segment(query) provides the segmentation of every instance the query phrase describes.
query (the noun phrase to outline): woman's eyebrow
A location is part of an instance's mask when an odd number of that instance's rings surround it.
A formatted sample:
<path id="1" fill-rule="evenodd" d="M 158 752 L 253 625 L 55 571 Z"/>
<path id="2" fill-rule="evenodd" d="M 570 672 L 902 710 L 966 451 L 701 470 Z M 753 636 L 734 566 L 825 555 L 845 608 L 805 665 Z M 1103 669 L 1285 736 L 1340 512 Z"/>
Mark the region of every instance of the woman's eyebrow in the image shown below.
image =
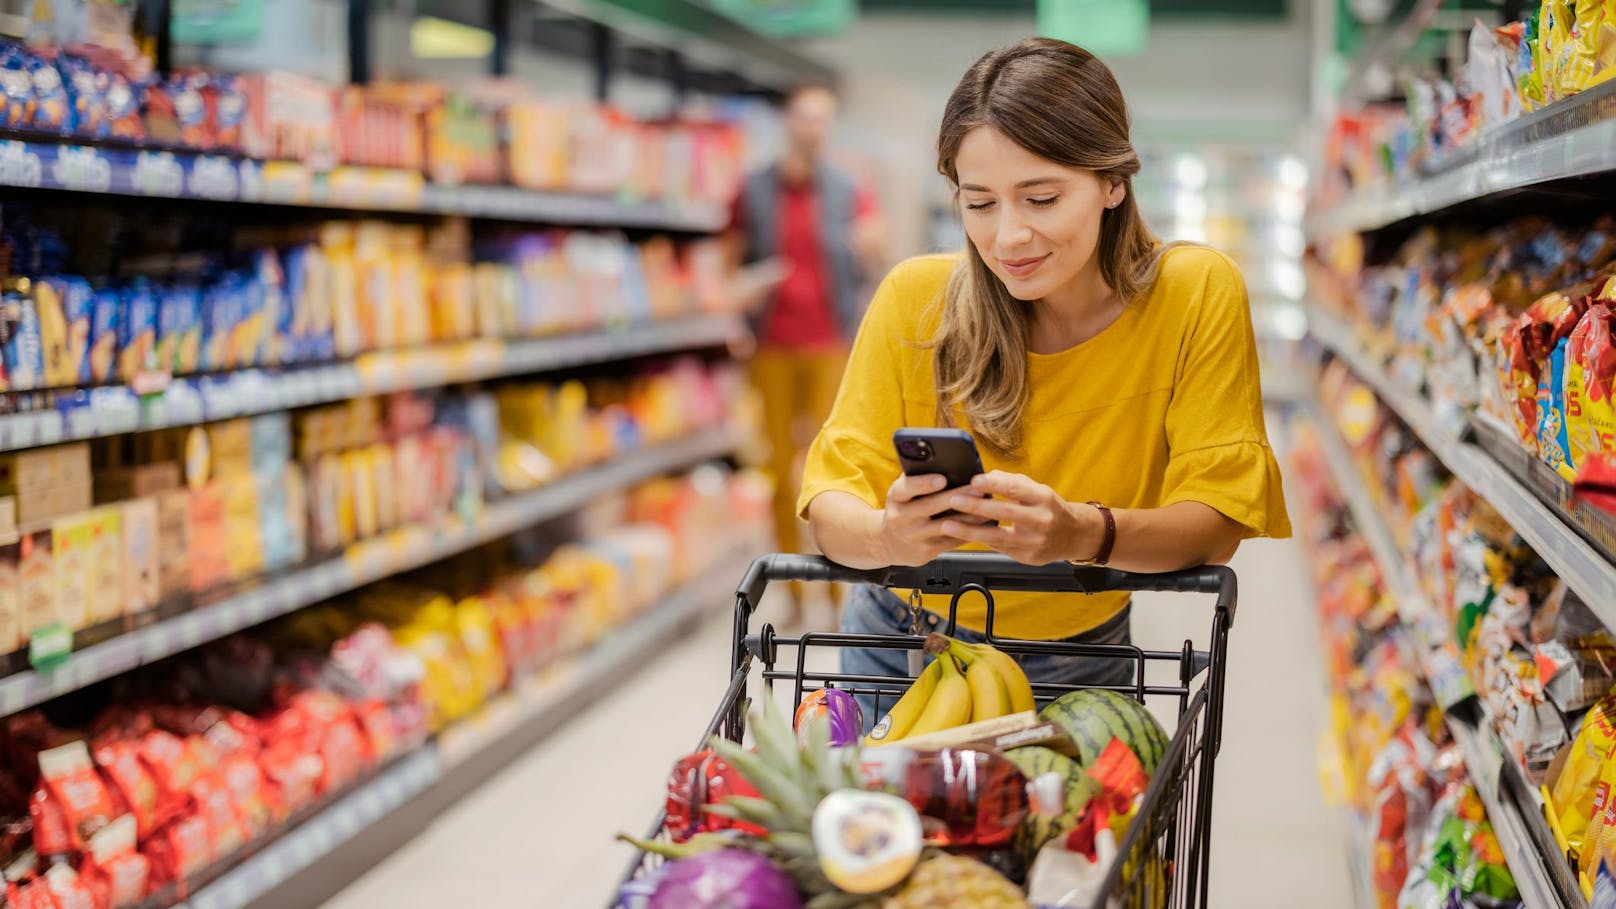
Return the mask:
<path id="1" fill-rule="evenodd" d="M 1021 181 L 1015 185 L 1014 189 L 1022 189 L 1042 185 L 1058 184 L 1066 182 L 1064 177 L 1045 176 Z M 961 184 L 959 188 L 963 191 L 982 192 L 992 192 L 989 188 L 974 184 Z"/>

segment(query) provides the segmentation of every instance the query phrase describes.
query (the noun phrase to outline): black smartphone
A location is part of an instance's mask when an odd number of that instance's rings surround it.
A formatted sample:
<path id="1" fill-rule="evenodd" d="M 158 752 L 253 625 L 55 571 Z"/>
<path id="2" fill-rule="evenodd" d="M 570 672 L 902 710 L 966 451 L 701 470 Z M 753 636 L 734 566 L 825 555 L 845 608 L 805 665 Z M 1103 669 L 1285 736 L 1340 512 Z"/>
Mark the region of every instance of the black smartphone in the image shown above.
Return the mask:
<path id="1" fill-rule="evenodd" d="M 908 476 L 939 474 L 945 477 L 947 489 L 969 486 L 975 476 L 984 472 L 978 450 L 973 437 L 967 432 L 958 429 L 902 428 L 894 432 L 893 441 L 902 470 Z M 938 517 L 951 517 L 960 513 L 951 509 Z"/>

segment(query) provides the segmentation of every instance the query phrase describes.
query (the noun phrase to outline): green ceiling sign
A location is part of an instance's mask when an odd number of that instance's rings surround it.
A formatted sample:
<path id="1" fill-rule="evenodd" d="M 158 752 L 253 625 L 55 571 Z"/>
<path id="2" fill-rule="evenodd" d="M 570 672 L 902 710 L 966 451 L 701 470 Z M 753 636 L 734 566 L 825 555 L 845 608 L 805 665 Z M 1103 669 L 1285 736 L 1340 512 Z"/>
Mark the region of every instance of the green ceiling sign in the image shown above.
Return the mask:
<path id="1" fill-rule="evenodd" d="M 1119 57 L 1141 54 L 1147 49 L 1150 13 L 1147 0 L 1037 0 L 1037 27 L 1040 35 L 1064 40 L 1080 46 L 1099 56 Z"/>
<path id="2" fill-rule="evenodd" d="M 711 0 L 715 9 L 766 36 L 777 38 L 795 38 L 821 36 L 839 33 L 850 27 L 857 15 L 857 0 Z"/>
<path id="3" fill-rule="evenodd" d="M 172 0 L 170 34 L 175 42 L 185 44 L 251 43 L 259 37 L 264 22 L 265 0 Z"/>

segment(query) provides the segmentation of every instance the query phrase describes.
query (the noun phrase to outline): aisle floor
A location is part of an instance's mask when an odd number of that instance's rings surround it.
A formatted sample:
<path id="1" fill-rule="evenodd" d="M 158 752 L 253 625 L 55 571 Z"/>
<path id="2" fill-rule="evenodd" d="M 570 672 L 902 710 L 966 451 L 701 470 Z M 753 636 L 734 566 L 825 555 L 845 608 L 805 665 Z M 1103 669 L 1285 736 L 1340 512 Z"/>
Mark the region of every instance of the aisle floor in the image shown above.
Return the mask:
<path id="1" fill-rule="evenodd" d="M 596 907 L 603 905 L 632 853 L 611 839 L 619 830 L 639 834 L 653 817 L 671 760 L 691 748 L 722 694 L 727 669 L 729 617 L 720 607 L 695 633 L 670 645 L 631 680 L 490 780 L 407 845 L 328 902 L 327 909 L 435 909 L 442 906 Z M 1218 764 L 1214 826 L 1212 905 L 1222 907 L 1350 907 L 1353 903 L 1341 811 L 1323 805 L 1316 770 L 1316 743 L 1326 716 L 1314 607 L 1301 551 L 1292 542 L 1260 541 L 1243 546 L 1235 564 L 1242 583 L 1241 601 L 1231 639 L 1224 746 Z M 1210 599 L 1143 595 L 1133 609 L 1136 642 L 1176 648 L 1186 634 L 1205 640 Z"/>

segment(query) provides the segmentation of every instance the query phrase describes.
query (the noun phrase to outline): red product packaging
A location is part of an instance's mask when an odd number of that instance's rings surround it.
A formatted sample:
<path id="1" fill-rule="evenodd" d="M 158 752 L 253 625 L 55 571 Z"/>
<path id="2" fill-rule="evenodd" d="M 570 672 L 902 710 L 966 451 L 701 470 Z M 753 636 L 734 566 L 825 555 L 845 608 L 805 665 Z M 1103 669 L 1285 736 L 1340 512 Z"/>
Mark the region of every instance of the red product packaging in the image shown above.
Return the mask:
<path id="1" fill-rule="evenodd" d="M 1573 487 L 1573 497 L 1575 501 L 1585 503 L 1607 514 L 1616 516 L 1616 455 L 1601 452 L 1592 456 L 1581 465 Z"/>
<path id="2" fill-rule="evenodd" d="M 18 905 L 32 909 L 100 909 L 91 890 L 71 865 L 58 864 L 23 889 Z"/>
<path id="3" fill-rule="evenodd" d="M 189 813 L 191 802 L 189 790 L 203 770 L 188 742 L 164 730 L 154 730 L 143 737 L 140 744 L 140 754 L 148 771 L 157 785 L 159 794 L 159 817 L 166 819 Z"/>
<path id="4" fill-rule="evenodd" d="M 752 785 L 715 753 L 708 749 L 684 756 L 676 762 L 670 774 L 667 788 L 665 830 L 675 842 L 684 842 L 699 833 L 735 828 L 760 837 L 766 833 L 753 825 L 728 819 L 705 811 L 707 806 L 720 804 L 731 796 L 755 797 L 758 793 Z"/>
<path id="5" fill-rule="evenodd" d="M 319 756 L 305 752 L 298 741 L 272 744 L 259 759 L 265 777 L 269 783 L 273 798 L 270 803 L 277 820 L 281 820 L 313 801 L 317 794 L 324 771 L 324 762 Z"/>
<path id="6" fill-rule="evenodd" d="M 150 862 L 146 856 L 137 851 L 137 837 L 133 818 L 126 815 L 111 823 L 93 838 L 90 844 L 89 858 L 82 868 L 82 878 L 92 895 L 98 909 L 119 909 L 135 905 L 146 897 L 150 879 Z"/>
<path id="7" fill-rule="evenodd" d="M 33 829 L 33 841 L 35 850 L 39 855 L 51 857 L 70 855 L 74 849 L 74 840 L 67 817 L 60 804 L 46 787 L 41 785 L 30 800 L 29 811 Z"/>
<path id="8" fill-rule="evenodd" d="M 276 817 L 270 785 L 258 763 L 257 758 L 245 755 L 234 755 L 225 759 L 218 775 L 229 791 L 246 829 L 247 836 L 255 838 L 265 833 L 275 822 Z"/>
<path id="9" fill-rule="evenodd" d="M 120 739 L 106 739 L 95 746 L 94 755 L 97 766 L 107 781 L 119 810 L 130 814 L 136 826 L 137 839 L 148 834 L 159 826 L 162 819 L 159 813 L 159 788 L 141 758 L 139 747 L 134 742 Z"/>
<path id="10" fill-rule="evenodd" d="M 369 745 L 369 750 L 376 763 L 382 762 L 399 752 L 401 745 L 392 712 L 385 701 L 373 699 L 362 702 L 355 709 L 355 717 Z"/>
<path id="11" fill-rule="evenodd" d="M 249 840 L 248 826 L 237 805 L 233 793 L 226 780 L 215 774 L 201 777 L 193 787 L 192 793 L 199 813 L 206 821 L 211 839 L 211 849 L 215 859 L 221 859 L 232 854 Z"/>
<path id="12" fill-rule="evenodd" d="M 213 861 L 212 840 L 206 818 L 199 813 L 181 818 L 166 826 L 146 842 L 143 849 L 150 862 L 150 889 L 155 890 L 177 882 L 183 888 L 185 880 L 206 868 Z"/>
<path id="13" fill-rule="evenodd" d="M 39 761 L 43 785 L 61 808 L 75 847 L 82 850 L 92 836 L 108 824 L 115 816 L 116 807 L 104 782 L 97 772 L 87 746 L 81 740 L 40 753 Z"/>

